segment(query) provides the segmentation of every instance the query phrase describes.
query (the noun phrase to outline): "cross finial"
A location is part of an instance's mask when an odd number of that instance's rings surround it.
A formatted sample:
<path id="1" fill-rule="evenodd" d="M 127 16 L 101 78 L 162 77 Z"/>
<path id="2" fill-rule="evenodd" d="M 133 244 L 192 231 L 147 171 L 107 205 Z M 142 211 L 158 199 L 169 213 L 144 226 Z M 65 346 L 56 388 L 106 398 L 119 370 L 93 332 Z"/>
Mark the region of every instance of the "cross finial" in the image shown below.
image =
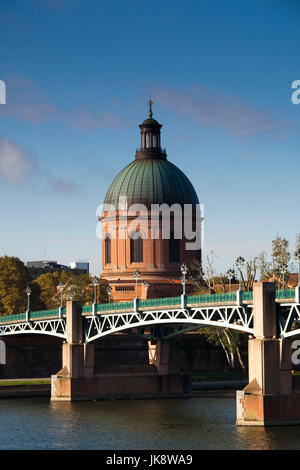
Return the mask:
<path id="1" fill-rule="evenodd" d="M 153 104 L 151 100 L 151 98 L 148 103 L 149 105 L 149 113 L 148 114 L 151 119 L 152 117 L 152 113 L 153 115 L 152 110 L 152 104 Z"/>

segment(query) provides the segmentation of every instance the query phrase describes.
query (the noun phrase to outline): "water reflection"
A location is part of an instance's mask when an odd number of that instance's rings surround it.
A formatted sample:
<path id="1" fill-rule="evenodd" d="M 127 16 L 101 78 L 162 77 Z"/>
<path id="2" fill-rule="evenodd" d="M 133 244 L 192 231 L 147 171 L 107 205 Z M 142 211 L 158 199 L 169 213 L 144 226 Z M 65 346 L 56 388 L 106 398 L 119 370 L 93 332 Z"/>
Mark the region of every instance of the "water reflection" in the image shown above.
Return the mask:
<path id="1" fill-rule="evenodd" d="M 274 433 L 268 428 L 258 426 L 256 427 L 242 427 L 240 425 L 237 429 L 237 438 L 241 448 L 246 448 L 250 450 L 270 450 L 278 448 L 276 440 Z"/>
<path id="2" fill-rule="evenodd" d="M 185 399 L 143 400 L 118 400 L 91 402 L 51 402 L 47 399 L 0 400 L 0 449 L 113 449 L 117 450 L 128 449 L 189 449 L 300 449 L 300 427 L 235 427 L 235 397 L 203 396 L 198 398 Z"/>
<path id="3" fill-rule="evenodd" d="M 253 450 L 296 450 L 300 449 L 300 426 L 270 426 L 268 427 L 237 427 L 237 437 L 240 444 L 240 448 L 243 448 Z"/>

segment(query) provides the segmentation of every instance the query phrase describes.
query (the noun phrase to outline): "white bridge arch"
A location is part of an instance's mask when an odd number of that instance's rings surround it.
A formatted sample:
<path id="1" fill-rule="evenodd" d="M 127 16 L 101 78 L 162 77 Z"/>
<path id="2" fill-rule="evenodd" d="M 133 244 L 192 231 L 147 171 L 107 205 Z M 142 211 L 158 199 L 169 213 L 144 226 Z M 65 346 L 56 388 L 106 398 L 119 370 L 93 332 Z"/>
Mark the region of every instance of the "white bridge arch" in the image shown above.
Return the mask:
<path id="1" fill-rule="evenodd" d="M 145 338 L 150 337 L 146 329 L 160 327 L 171 327 L 173 333 L 168 333 L 168 337 L 205 326 L 223 327 L 254 335 L 253 320 L 253 307 L 251 303 L 246 304 L 222 303 L 202 304 L 184 307 L 166 306 L 138 310 L 130 309 L 110 310 L 93 314 L 92 311 L 82 313 L 83 327 L 83 341 L 87 343 L 114 333 L 133 329 L 137 334 L 142 334 Z M 0 321 L 0 338 L 10 335 L 27 334 L 35 334 L 55 336 L 63 339 L 67 339 L 66 328 L 66 315 L 58 312 L 49 311 L 49 317 L 46 311 L 42 312 L 40 317 L 33 311 L 34 318 L 26 318 L 19 319 L 19 315 L 15 315 L 13 319 L 2 317 Z M 300 304 L 296 302 L 289 302 L 281 303 L 277 302 L 277 315 L 278 335 L 282 338 L 300 335 Z"/>
<path id="2" fill-rule="evenodd" d="M 206 307 L 159 309 L 145 311 L 127 312 L 87 316 L 85 320 L 85 342 L 91 342 L 97 339 L 114 333 L 137 328 L 138 329 L 157 326 L 184 325 L 185 328 L 177 328 L 177 334 L 193 329 L 199 328 L 205 326 L 211 326 L 235 329 L 242 332 L 253 334 L 253 316 L 252 307 L 243 307 L 235 305 L 236 306 L 214 306 Z"/>
<path id="3" fill-rule="evenodd" d="M 4 324 L 0 324 L 0 338 L 3 336 L 13 335 L 28 334 L 34 334 L 47 335 L 54 336 L 66 339 L 66 320 L 61 318 L 50 318 L 43 320 L 25 321 L 8 323 Z"/>

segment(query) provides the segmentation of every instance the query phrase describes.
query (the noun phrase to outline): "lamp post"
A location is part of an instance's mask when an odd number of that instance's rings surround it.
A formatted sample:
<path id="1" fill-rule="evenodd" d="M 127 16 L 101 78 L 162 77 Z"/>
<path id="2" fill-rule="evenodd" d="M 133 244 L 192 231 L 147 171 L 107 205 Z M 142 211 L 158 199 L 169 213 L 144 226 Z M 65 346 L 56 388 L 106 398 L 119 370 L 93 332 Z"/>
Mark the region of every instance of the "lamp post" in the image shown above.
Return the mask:
<path id="1" fill-rule="evenodd" d="M 182 277 L 181 278 L 181 282 L 183 286 L 183 295 L 187 294 L 186 293 L 186 277 L 188 270 L 187 266 L 184 262 L 181 266 Z"/>
<path id="2" fill-rule="evenodd" d="M 298 284 L 296 288 L 295 289 L 295 301 L 298 305 L 300 302 L 300 248 L 299 248 L 295 251 L 294 256 L 298 263 Z"/>
<path id="3" fill-rule="evenodd" d="M 92 280 L 92 284 L 94 288 L 94 300 L 92 308 L 93 315 L 96 315 L 97 311 L 97 290 L 98 282 L 99 282 L 97 277 L 95 275 Z"/>
<path id="4" fill-rule="evenodd" d="M 27 307 L 26 309 L 28 313 L 30 310 L 30 296 L 32 292 L 32 291 L 28 285 L 26 289 L 27 301 Z"/>
<path id="5" fill-rule="evenodd" d="M 30 309 L 30 296 L 32 292 L 29 286 L 27 284 L 26 293 L 27 297 L 26 308 L 26 319 L 27 323 L 29 321 Z"/>
<path id="6" fill-rule="evenodd" d="M 107 289 L 107 291 L 109 303 L 111 302 L 111 296 L 112 290 L 111 286 L 108 286 Z"/>
<path id="7" fill-rule="evenodd" d="M 136 282 L 136 299 L 138 299 L 138 281 L 141 275 L 141 274 L 137 269 L 134 273 L 134 277 Z"/>
<path id="8" fill-rule="evenodd" d="M 143 284 L 142 284 L 146 291 L 146 297 L 147 299 L 147 295 L 148 289 L 150 285 L 147 281 L 144 281 Z"/>
<path id="9" fill-rule="evenodd" d="M 233 278 L 235 273 L 233 269 L 229 269 L 227 272 L 227 276 L 229 280 L 229 293 L 231 293 L 231 281 Z"/>
<path id="10" fill-rule="evenodd" d="M 61 299 L 60 308 L 64 307 L 63 306 L 63 291 L 65 287 L 65 286 L 66 285 L 61 282 L 58 286 L 58 287 L 60 290 Z"/>
<path id="11" fill-rule="evenodd" d="M 241 271 L 243 266 L 245 262 L 245 259 L 241 256 L 240 256 L 236 259 L 235 264 L 239 272 L 239 290 L 241 290 Z"/>
<path id="12" fill-rule="evenodd" d="M 295 251 L 294 256 L 298 263 L 298 286 L 300 286 L 300 248 L 299 248 Z"/>
<path id="13" fill-rule="evenodd" d="M 98 303 L 97 302 L 97 290 L 98 282 L 99 282 L 97 277 L 95 277 L 97 276 L 93 277 L 92 284 L 94 288 L 94 304 Z"/>
<path id="14" fill-rule="evenodd" d="M 63 291 L 65 287 L 65 286 L 61 281 L 59 285 L 58 286 L 58 287 L 60 290 L 61 300 L 59 310 L 59 318 L 62 318 L 63 299 Z"/>
<path id="15" fill-rule="evenodd" d="M 282 275 L 282 286 L 284 290 L 285 284 L 285 275 L 287 272 L 287 265 L 285 264 L 284 263 L 281 267 L 280 271 Z"/>

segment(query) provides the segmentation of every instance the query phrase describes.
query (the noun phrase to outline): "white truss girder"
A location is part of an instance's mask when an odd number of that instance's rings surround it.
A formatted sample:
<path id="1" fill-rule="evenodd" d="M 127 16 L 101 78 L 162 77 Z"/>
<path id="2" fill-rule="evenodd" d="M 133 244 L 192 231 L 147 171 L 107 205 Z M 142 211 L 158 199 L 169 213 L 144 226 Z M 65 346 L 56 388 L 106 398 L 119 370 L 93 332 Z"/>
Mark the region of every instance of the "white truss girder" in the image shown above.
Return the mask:
<path id="1" fill-rule="evenodd" d="M 278 320 L 280 333 L 280 337 L 285 338 L 298 335 L 300 334 L 300 305 L 295 303 L 289 303 L 287 304 L 281 304 L 278 314 Z"/>
<path id="2" fill-rule="evenodd" d="M 91 342 L 98 338 L 121 331 L 136 329 L 140 332 L 149 327 L 164 327 L 172 325 L 165 337 L 166 338 L 205 326 L 213 326 L 233 329 L 253 335 L 253 306 L 225 305 L 211 305 L 203 307 L 199 306 L 184 308 L 162 308 L 148 311 L 115 312 L 92 315 L 84 315 L 84 326 L 85 342 Z M 45 334 L 66 339 L 66 318 L 50 318 L 46 319 L 6 323 L 0 323 L 0 336 L 23 334 Z M 283 338 L 300 335 L 300 304 L 292 303 L 281 303 L 277 307 L 278 334 Z"/>
<path id="3" fill-rule="evenodd" d="M 65 319 L 49 319 L 47 320 L 36 320 L 32 321 L 16 322 L 9 324 L 0 324 L 0 336 L 14 335 L 19 334 L 38 334 L 49 335 L 58 337 L 66 339 L 66 324 Z"/>
<path id="4" fill-rule="evenodd" d="M 85 338 L 86 342 L 90 342 L 101 337 L 118 332 L 134 328 L 139 328 L 158 325 L 171 325 L 178 324 L 206 326 L 214 326 L 234 329 L 243 332 L 253 334 L 253 313 L 251 307 L 231 306 L 212 306 L 210 307 L 199 307 L 183 309 L 182 308 L 172 309 L 160 309 L 149 311 L 119 313 L 115 313 L 86 317 L 85 334 Z"/>

